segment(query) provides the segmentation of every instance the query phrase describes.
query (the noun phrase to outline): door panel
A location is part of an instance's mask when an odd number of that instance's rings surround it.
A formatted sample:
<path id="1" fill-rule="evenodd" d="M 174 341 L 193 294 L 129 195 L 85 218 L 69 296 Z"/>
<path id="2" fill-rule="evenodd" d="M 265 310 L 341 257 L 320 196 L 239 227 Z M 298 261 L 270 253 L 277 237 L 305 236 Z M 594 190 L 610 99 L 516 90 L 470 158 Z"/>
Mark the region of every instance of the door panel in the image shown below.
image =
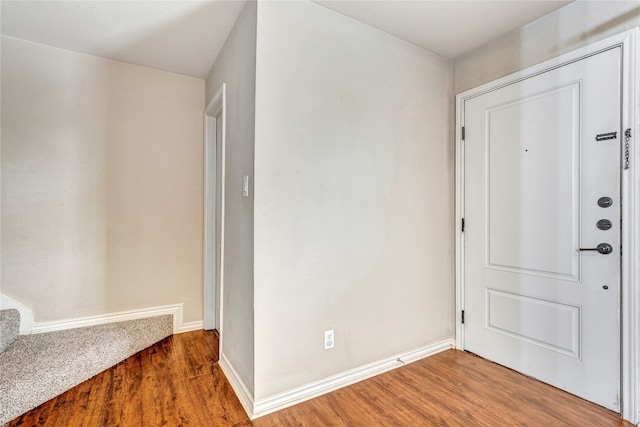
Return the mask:
<path id="1" fill-rule="evenodd" d="M 491 289 L 486 289 L 485 328 L 500 333 L 576 358 L 580 358 L 580 320 L 581 308 L 576 306 L 503 292 Z"/>
<path id="2" fill-rule="evenodd" d="M 620 356 L 619 352 L 620 244 L 620 72 L 621 51 L 615 48 L 497 89 L 466 101 L 464 106 L 465 140 L 465 299 L 465 349 L 614 410 L 619 410 Z M 578 250 L 582 248 L 594 248 L 600 243 L 609 243 L 614 250 L 609 254 Z M 612 197 L 614 205 L 603 209 L 596 202 L 603 196 Z M 603 231 L 595 226 L 600 219 L 608 219 L 615 226 Z M 596 141 L 597 134 L 619 132 L 616 139 Z"/>
<path id="3" fill-rule="evenodd" d="M 485 157 L 485 170 L 487 209 L 484 222 L 488 235 L 485 251 L 487 268 L 577 281 L 579 257 L 573 255 L 578 243 L 579 207 L 577 198 L 551 197 L 555 194 L 579 194 L 579 186 L 579 84 L 575 82 L 562 88 L 554 88 L 541 94 L 524 95 L 505 104 L 486 109 L 487 153 Z M 513 132 L 519 128 L 516 144 Z M 535 117 L 535 120 L 522 120 L 523 117 Z M 557 144 L 559 140 L 566 143 Z"/>

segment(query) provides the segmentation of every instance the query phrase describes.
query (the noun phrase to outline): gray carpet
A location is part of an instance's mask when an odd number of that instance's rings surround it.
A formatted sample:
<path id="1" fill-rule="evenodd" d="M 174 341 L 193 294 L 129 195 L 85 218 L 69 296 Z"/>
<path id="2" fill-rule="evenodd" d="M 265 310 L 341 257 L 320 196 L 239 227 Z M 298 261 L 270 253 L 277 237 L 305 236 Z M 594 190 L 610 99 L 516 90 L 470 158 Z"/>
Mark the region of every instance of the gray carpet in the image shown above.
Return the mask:
<path id="1" fill-rule="evenodd" d="M 22 335 L 5 351 L 0 354 L 0 426 L 5 423 L 32 409 L 172 334 L 173 320 L 171 314 L 152 318 L 40 334 Z"/>
<path id="2" fill-rule="evenodd" d="M 3 310 L 0 310 L 0 353 L 10 346 L 17 338 L 19 334 L 20 324 L 20 314 L 18 310 L 14 309 L 7 309 Z"/>

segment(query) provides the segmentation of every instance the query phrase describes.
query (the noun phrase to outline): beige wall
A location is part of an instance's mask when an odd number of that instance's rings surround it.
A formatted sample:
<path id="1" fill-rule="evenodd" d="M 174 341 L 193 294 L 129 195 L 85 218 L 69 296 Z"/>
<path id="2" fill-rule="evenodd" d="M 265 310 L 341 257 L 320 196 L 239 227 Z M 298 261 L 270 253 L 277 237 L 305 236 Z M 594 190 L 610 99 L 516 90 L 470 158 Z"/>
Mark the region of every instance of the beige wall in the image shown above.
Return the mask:
<path id="1" fill-rule="evenodd" d="M 454 61 L 454 94 L 456 94 L 544 61 L 630 29 L 640 25 L 640 4 L 636 1 L 576 1 L 480 48 Z"/>
<path id="2" fill-rule="evenodd" d="M 452 233 L 453 221 L 451 182 L 453 162 L 448 143 L 451 95 L 451 62 L 311 2 L 258 2 L 255 169 L 255 396 L 256 400 L 445 339 L 452 337 L 453 247 Z M 323 350 L 323 332 L 335 329 L 335 349 Z"/>
<path id="3" fill-rule="evenodd" d="M 51 321 L 184 302 L 184 322 L 202 320 L 202 106 L 204 102 L 204 81 L 10 38 L 2 37 L 1 230 L 2 292 L 33 308 L 36 322 Z"/>
<path id="4" fill-rule="evenodd" d="M 256 58 L 256 2 L 249 1 L 242 12 L 214 65 L 206 83 L 206 99 L 208 103 L 222 85 L 226 82 L 226 159 L 224 249 L 224 286 L 222 302 L 223 320 L 222 350 L 223 354 L 236 371 L 250 392 L 254 391 L 254 310 L 253 255 L 254 211 L 253 184 Z M 242 197 L 243 178 L 249 175 L 250 197 Z"/>

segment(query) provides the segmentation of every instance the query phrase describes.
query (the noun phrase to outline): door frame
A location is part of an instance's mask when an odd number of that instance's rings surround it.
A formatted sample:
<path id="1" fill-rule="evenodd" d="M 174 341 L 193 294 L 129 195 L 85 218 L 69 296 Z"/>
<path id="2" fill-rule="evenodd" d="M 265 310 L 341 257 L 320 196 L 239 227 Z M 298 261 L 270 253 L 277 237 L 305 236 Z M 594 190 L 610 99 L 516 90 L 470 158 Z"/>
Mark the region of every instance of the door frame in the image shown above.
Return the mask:
<path id="1" fill-rule="evenodd" d="M 464 308 L 464 235 L 462 231 L 462 220 L 464 216 L 464 155 L 462 133 L 464 122 L 464 104 L 467 100 L 561 66 L 618 46 L 622 48 L 622 99 L 621 130 L 631 129 L 630 152 L 630 168 L 621 172 L 621 187 L 623 228 L 621 232 L 622 251 L 621 286 L 621 340 L 620 408 L 622 417 L 635 424 L 640 422 L 640 265 L 638 259 L 640 255 L 640 152 L 637 148 L 640 134 L 640 91 L 637 83 L 640 67 L 637 49 L 640 33 L 640 27 L 619 34 L 517 72 L 456 95 L 455 145 L 456 150 L 455 161 L 456 178 L 455 193 L 455 290 L 455 336 L 457 349 L 464 350 L 464 329 L 462 325 L 462 312 Z M 619 141 L 624 144 L 624 134 Z"/>
<path id="2" fill-rule="evenodd" d="M 205 330 L 217 329 L 220 336 L 220 342 L 222 342 L 223 327 L 223 306 L 222 301 L 224 286 L 224 222 L 225 162 L 226 130 L 226 83 L 223 83 L 209 103 L 204 112 L 204 205 L 203 228 L 203 322 Z M 218 203 L 220 207 L 220 218 L 221 226 L 220 235 L 216 235 L 216 214 Z M 218 175 L 220 179 L 220 194 L 216 194 Z M 222 127 L 219 139 L 217 126 L 219 121 Z M 216 260 L 219 264 L 219 277 L 216 277 Z M 220 254 L 215 253 L 218 245 L 221 249 Z M 216 164 L 220 163 L 220 171 L 216 171 Z M 220 154 L 220 162 L 217 158 L 218 153 Z"/>

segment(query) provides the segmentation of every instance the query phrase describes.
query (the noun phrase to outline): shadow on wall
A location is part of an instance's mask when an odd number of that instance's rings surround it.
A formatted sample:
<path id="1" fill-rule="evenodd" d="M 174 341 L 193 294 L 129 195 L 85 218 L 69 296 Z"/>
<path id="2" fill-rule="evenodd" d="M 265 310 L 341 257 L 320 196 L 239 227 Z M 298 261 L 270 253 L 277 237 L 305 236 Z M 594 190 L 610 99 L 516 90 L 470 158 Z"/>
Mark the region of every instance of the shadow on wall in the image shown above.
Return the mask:
<path id="1" fill-rule="evenodd" d="M 516 31 L 497 39 L 478 49 L 454 60 L 454 90 L 456 94 L 544 61 L 630 29 L 640 25 L 640 8 L 634 2 L 578 1 L 569 4 L 558 10 L 535 21 Z"/>
<path id="2" fill-rule="evenodd" d="M 577 36 L 567 41 L 564 45 L 571 47 L 591 39 L 600 34 L 612 35 L 616 32 L 615 29 L 624 28 L 626 23 L 635 20 L 640 20 L 640 6 L 627 12 L 604 23 L 584 32 Z"/>

